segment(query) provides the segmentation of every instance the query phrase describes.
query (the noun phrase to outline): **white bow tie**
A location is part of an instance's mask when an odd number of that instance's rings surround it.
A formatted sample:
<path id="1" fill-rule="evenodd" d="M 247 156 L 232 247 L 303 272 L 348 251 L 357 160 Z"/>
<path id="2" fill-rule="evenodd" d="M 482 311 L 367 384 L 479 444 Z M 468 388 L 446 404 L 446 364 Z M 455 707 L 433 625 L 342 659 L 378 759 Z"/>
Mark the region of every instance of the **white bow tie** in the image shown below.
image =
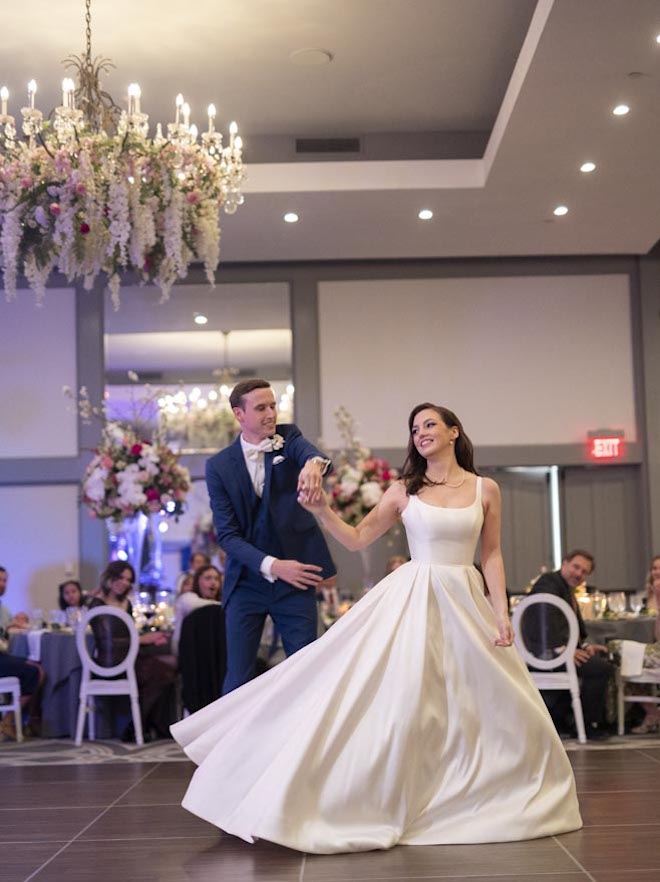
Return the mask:
<path id="1" fill-rule="evenodd" d="M 274 445 L 276 441 L 272 438 L 266 438 L 257 445 L 249 444 L 245 441 L 245 456 L 249 459 L 254 460 L 258 460 L 260 453 L 272 452 L 275 448 Z"/>

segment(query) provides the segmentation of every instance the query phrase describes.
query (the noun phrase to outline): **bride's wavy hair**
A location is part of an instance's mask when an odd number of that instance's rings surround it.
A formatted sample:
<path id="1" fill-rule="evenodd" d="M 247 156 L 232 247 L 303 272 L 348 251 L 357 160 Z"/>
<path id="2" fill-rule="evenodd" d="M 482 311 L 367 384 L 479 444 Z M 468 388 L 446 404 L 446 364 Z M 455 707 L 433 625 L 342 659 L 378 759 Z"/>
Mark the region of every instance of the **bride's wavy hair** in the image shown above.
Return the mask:
<path id="1" fill-rule="evenodd" d="M 425 486 L 432 486 L 432 482 L 426 478 L 427 461 L 418 451 L 415 446 L 412 431 L 414 420 L 418 413 L 423 410 L 432 410 L 438 415 L 447 428 L 457 427 L 459 433 L 454 445 L 454 450 L 457 462 L 466 471 L 479 475 L 474 465 L 474 452 L 472 443 L 464 431 L 461 423 L 457 416 L 447 408 L 427 402 L 415 406 L 408 419 L 409 435 L 407 454 L 401 476 L 408 495 L 416 495 Z"/>

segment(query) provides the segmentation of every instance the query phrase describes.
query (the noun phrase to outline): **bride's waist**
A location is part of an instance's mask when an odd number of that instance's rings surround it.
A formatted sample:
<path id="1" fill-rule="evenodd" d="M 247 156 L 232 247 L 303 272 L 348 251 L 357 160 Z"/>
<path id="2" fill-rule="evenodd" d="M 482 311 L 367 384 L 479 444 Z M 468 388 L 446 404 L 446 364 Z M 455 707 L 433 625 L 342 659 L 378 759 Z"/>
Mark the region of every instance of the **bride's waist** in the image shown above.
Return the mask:
<path id="1" fill-rule="evenodd" d="M 413 555 L 411 561 L 418 564 L 441 567 L 474 568 L 474 561 L 463 561 L 463 562 L 454 560 L 450 561 L 439 559 L 433 556 Z"/>

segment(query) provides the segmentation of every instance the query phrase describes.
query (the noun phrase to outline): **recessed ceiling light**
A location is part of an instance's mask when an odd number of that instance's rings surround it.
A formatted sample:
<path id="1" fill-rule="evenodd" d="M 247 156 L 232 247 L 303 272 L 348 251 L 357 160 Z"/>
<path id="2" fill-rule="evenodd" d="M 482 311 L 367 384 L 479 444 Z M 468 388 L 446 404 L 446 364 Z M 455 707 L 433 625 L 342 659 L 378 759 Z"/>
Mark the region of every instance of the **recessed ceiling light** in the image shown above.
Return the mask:
<path id="1" fill-rule="evenodd" d="M 208 323 L 208 319 L 205 315 L 199 314 L 195 314 L 194 317 L 194 322 L 199 325 L 204 325 Z"/>
<path id="2" fill-rule="evenodd" d="M 555 216 L 563 216 L 567 214 L 569 210 L 567 206 L 564 205 L 560 205 L 555 208 L 553 212 Z"/>
<path id="3" fill-rule="evenodd" d="M 305 48 L 292 52 L 289 56 L 291 63 L 298 66 L 320 66 L 330 63 L 333 59 L 332 53 L 326 50 L 318 48 Z"/>
<path id="4" fill-rule="evenodd" d="M 584 173 L 590 173 L 596 169 L 596 165 L 593 161 L 588 161 L 583 163 L 580 167 L 580 171 Z"/>
<path id="5" fill-rule="evenodd" d="M 424 209 L 419 211 L 418 215 L 419 219 L 424 220 L 430 220 L 433 216 L 433 212 L 428 209 Z"/>
<path id="6" fill-rule="evenodd" d="M 612 111 L 613 115 L 620 116 L 624 116 L 629 112 L 630 108 L 627 104 L 620 104 L 615 106 Z"/>
<path id="7" fill-rule="evenodd" d="M 299 220 L 299 216 L 294 212 L 289 212 L 284 215 L 284 221 L 288 223 L 295 223 Z"/>

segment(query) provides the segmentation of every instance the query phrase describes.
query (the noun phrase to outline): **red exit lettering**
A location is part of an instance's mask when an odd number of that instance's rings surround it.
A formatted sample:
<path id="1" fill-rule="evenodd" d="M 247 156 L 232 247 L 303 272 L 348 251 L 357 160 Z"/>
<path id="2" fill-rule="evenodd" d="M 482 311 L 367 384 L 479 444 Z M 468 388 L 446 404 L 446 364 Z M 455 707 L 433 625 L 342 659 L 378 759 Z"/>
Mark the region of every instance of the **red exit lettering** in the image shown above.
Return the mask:
<path id="1" fill-rule="evenodd" d="M 589 439 L 588 455 L 593 459 L 598 460 L 619 458 L 623 456 L 623 439 L 620 437 L 594 437 Z"/>

